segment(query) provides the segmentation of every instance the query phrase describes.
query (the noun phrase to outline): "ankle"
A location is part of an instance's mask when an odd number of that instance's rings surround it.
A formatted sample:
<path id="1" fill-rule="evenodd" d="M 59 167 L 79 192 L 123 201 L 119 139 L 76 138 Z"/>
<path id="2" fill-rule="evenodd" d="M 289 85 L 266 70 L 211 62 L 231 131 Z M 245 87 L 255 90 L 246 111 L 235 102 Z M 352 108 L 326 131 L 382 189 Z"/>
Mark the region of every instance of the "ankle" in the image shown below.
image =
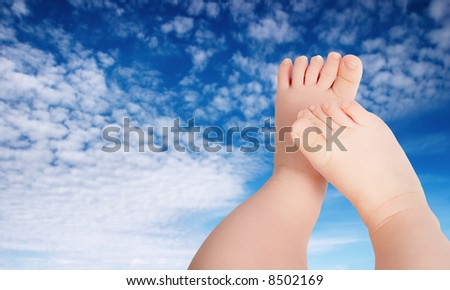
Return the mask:
<path id="1" fill-rule="evenodd" d="M 283 203 L 283 210 L 285 213 L 292 212 L 292 216 L 297 216 L 297 220 L 303 223 L 313 226 L 318 219 L 327 188 L 327 182 L 319 175 L 314 175 L 304 171 L 298 170 L 290 166 L 281 165 L 275 167 L 272 176 L 265 185 L 273 189 L 261 193 L 271 195 L 274 199 L 273 203 Z"/>
<path id="2" fill-rule="evenodd" d="M 399 195 L 383 203 L 375 209 L 370 211 L 358 210 L 364 222 L 368 229 L 369 233 L 374 233 L 380 228 L 389 223 L 395 221 L 396 218 L 404 213 L 416 213 L 420 216 L 434 216 L 429 207 L 424 194 L 422 193 L 407 193 L 405 194 Z"/>

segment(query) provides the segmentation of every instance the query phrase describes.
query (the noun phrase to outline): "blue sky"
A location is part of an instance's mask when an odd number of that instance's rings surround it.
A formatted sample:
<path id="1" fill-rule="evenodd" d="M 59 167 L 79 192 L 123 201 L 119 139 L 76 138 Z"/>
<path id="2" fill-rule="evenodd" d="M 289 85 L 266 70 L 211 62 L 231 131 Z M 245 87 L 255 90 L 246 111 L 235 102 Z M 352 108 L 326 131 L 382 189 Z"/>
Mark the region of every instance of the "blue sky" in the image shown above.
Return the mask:
<path id="1" fill-rule="evenodd" d="M 449 1 L 374 1 L 223 1 L 219 2 L 193 1 L 2 1 L 0 5 L 0 269 L 184 269 L 207 235 L 228 212 L 258 189 L 270 177 L 272 155 L 262 150 L 255 153 L 186 153 L 118 152 L 113 154 L 102 152 L 101 130 L 106 126 L 121 123 L 124 117 L 130 117 L 134 126 L 166 126 L 179 116 L 183 122 L 194 116 L 200 126 L 262 126 L 264 118 L 273 116 L 277 65 L 285 57 L 325 55 L 331 50 L 359 55 L 364 62 L 364 75 L 357 99 L 369 109 L 382 116 L 393 129 L 420 176 L 431 206 L 439 218 L 444 232 L 450 236 L 450 129 L 446 122 L 450 111 L 449 79 L 450 53 Z M 330 187 L 321 215 L 310 244 L 309 262 L 312 269 L 371 269 L 374 261 L 368 236 L 356 212 L 338 192 Z"/>

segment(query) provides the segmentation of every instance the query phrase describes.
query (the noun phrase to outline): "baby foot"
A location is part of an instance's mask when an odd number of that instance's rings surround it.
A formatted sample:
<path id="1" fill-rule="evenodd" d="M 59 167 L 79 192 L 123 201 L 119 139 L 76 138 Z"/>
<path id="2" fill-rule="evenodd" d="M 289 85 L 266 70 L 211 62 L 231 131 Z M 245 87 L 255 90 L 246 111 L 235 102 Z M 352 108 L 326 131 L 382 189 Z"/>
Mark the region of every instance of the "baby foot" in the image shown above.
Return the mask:
<path id="1" fill-rule="evenodd" d="M 275 110 L 275 119 L 276 129 L 275 144 L 276 150 L 274 158 L 275 168 L 282 166 L 288 166 L 290 168 L 298 169 L 304 172 L 314 174 L 316 177 L 321 178 L 315 171 L 294 145 L 290 133 L 292 124 L 296 119 L 297 113 L 301 110 L 307 108 L 312 105 L 324 102 L 332 102 L 344 99 L 354 99 L 362 76 L 362 63 L 358 57 L 351 55 L 347 55 L 342 58 L 337 52 L 331 52 L 328 56 L 325 65 L 323 58 L 319 56 L 313 57 L 308 67 L 308 59 L 304 56 L 298 57 L 293 67 L 291 59 L 285 59 L 280 65 L 278 75 L 278 81 Z"/>
<path id="2" fill-rule="evenodd" d="M 319 106 L 313 106 L 300 112 L 297 120 L 293 126 L 293 136 L 301 141 L 300 150 L 318 172 L 348 198 L 357 209 L 370 231 L 377 229 L 397 213 L 410 209 L 428 208 L 424 193 L 419 180 L 407 157 L 389 127 L 377 116 L 367 111 L 354 100 L 346 100 L 339 105 L 335 103 L 325 103 Z"/>

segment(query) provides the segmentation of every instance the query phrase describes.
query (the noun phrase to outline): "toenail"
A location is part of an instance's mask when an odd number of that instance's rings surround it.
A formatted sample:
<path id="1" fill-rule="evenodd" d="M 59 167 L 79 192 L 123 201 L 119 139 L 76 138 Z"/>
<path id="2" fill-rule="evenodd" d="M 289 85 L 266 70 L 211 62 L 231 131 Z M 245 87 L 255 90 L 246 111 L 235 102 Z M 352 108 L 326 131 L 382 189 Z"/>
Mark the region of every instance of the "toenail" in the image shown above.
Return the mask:
<path id="1" fill-rule="evenodd" d="M 307 61 L 307 57 L 305 56 L 300 56 L 299 60 L 302 61 Z"/>
<path id="2" fill-rule="evenodd" d="M 340 54 L 335 52 L 331 52 L 330 55 L 331 57 L 335 59 L 339 59 L 340 58 Z"/>
<path id="3" fill-rule="evenodd" d="M 323 103 L 322 106 L 323 109 L 325 110 L 329 109 L 330 105 L 327 103 Z"/>
<path id="4" fill-rule="evenodd" d="M 303 110 L 299 112 L 297 117 L 300 118 L 301 118 L 305 115 L 304 114 Z"/>
<path id="5" fill-rule="evenodd" d="M 317 55 L 313 57 L 314 60 L 319 61 L 323 59 L 322 56 L 318 55 Z"/>
<path id="6" fill-rule="evenodd" d="M 349 60 L 345 60 L 344 62 L 346 66 L 350 69 L 355 69 L 357 65 L 357 63 L 353 61 Z"/>
<path id="7" fill-rule="evenodd" d="M 315 105 L 311 105 L 309 108 L 309 110 L 314 111 L 316 109 Z"/>
<path id="8" fill-rule="evenodd" d="M 290 59 L 289 58 L 285 58 L 282 62 L 284 64 L 285 64 L 289 63 Z"/>

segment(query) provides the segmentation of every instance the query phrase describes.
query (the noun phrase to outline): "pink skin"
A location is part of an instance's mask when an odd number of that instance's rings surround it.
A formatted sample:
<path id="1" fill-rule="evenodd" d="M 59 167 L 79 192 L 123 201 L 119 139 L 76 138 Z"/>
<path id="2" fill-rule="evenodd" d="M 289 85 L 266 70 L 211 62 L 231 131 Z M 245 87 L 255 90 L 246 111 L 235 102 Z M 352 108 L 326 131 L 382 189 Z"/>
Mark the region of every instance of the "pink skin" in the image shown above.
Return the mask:
<path id="1" fill-rule="evenodd" d="M 291 60 L 287 59 L 280 64 L 275 109 L 275 121 L 277 128 L 273 175 L 262 188 L 228 215 L 211 233 L 198 251 L 188 269 L 307 269 L 306 250 L 311 233 L 319 215 L 327 184 L 321 175 L 317 173 L 301 153 L 286 153 L 286 147 L 293 144 L 288 133 L 284 142 L 278 141 L 280 128 L 289 127 L 295 121 L 298 111 L 323 101 L 337 101 L 354 98 L 362 75 L 362 63 L 356 56 L 348 55 L 342 58 L 338 53 L 330 53 L 325 64 L 320 56 L 313 58 L 309 67 L 306 57 L 298 57 L 293 68 Z"/>
<path id="2" fill-rule="evenodd" d="M 380 269 L 450 269 L 450 244 L 439 228 L 439 223 L 429 207 L 419 180 L 407 157 L 389 127 L 377 116 L 368 112 L 355 101 L 347 100 L 340 103 L 325 103 L 300 111 L 297 121 L 293 125 L 293 138 L 300 138 L 300 149 L 313 168 L 334 185 L 356 208 L 369 229 L 376 256 L 376 267 Z M 327 149 L 327 131 L 333 133 L 339 133 L 339 139 L 346 151 L 334 144 Z M 327 117 L 333 121 L 327 123 Z"/>
<path id="3" fill-rule="evenodd" d="M 285 59 L 280 65 L 278 76 L 278 84 L 275 111 L 275 123 L 277 127 L 277 134 L 275 140 L 277 149 L 274 158 L 274 163 L 275 167 L 282 166 L 289 166 L 309 174 L 318 176 L 316 171 L 312 169 L 310 165 L 301 154 L 293 153 L 287 153 L 286 147 L 292 147 L 293 143 L 289 134 L 280 134 L 282 128 L 290 128 L 292 124 L 296 119 L 298 112 L 315 104 L 319 104 L 325 102 L 334 102 L 346 99 L 354 99 L 362 76 L 362 63 L 358 57 L 351 55 L 347 55 L 342 58 L 338 53 L 333 52 L 328 55 L 325 65 L 323 59 L 319 56 L 313 57 L 309 66 L 307 58 L 303 56 L 297 58 L 293 68 L 290 59 Z"/>

